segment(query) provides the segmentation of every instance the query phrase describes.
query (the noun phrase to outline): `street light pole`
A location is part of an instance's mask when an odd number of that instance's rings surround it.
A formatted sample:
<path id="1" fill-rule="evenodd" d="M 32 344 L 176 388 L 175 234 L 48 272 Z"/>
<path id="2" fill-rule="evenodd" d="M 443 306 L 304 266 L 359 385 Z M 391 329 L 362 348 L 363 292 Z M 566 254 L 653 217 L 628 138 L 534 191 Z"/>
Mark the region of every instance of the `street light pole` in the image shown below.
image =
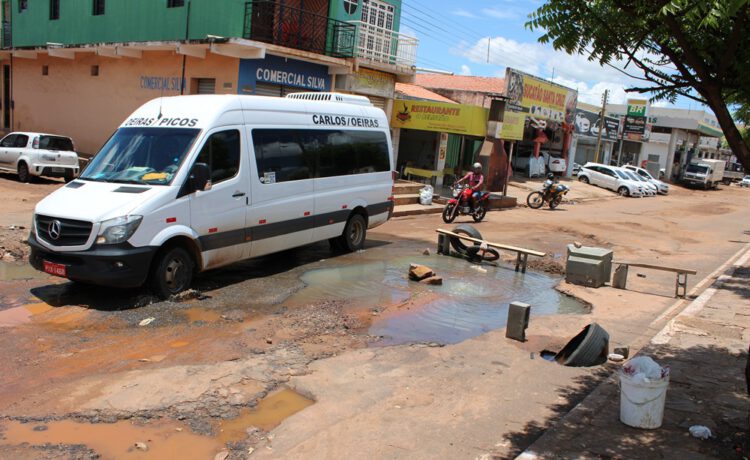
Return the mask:
<path id="1" fill-rule="evenodd" d="M 600 116 L 599 123 L 599 127 L 597 140 L 597 144 L 595 156 L 595 162 L 598 163 L 599 161 L 599 157 L 601 145 L 601 141 L 602 133 L 604 125 L 604 120 L 606 112 L 606 107 L 608 99 L 608 90 L 605 89 L 602 99 L 602 110 Z"/>

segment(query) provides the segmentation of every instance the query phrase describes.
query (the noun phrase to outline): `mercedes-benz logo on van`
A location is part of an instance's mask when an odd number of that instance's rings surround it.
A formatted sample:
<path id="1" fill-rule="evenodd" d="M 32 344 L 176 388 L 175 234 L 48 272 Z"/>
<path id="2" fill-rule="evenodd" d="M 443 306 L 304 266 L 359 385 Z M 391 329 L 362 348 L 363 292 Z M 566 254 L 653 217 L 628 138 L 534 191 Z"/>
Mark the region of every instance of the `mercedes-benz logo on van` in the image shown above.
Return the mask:
<path id="1" fill-rule="evenodd" d="M 53 240 L 58 240 L 61 234 L 61 222 L 58 220 L 54 220 L 49 223 L 48 228 L 48 232 L 50 236 Z"/>

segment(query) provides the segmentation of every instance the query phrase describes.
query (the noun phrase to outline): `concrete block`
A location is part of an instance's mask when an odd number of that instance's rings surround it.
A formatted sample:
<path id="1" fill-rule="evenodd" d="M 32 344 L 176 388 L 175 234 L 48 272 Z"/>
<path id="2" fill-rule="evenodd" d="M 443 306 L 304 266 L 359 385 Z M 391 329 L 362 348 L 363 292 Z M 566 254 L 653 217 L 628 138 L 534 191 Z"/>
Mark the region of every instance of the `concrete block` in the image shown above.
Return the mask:
<path id="1" fill-rule="evenodd" d="M 570 256 L 567 261 L 566 268 L 566 281 L 570 283 L 597 288 L 605 284 L 610 278 L 606 276 L 604 267 L 605 261 Z"/>
<path id="2" fill-rule="evenodd" d="M 513 302 L 509 304 L 507 324 L 506 327 L 506 337 L 523 342 L 525 341 L 525 331 L 529 324 L 530 312 L 530 305 L 522 302 Z"/>

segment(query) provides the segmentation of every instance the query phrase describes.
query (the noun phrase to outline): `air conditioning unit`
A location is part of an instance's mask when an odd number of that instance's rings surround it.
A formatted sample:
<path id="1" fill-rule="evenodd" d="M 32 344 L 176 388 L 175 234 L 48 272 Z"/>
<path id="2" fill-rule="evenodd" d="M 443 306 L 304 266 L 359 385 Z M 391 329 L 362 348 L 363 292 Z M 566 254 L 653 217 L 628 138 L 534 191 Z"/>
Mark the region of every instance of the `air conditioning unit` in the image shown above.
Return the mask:
<path id="1" fill-rule="evenodd" d="M 285 98 L 314 101 L 323 101 L 344 103 L 356 105 L 368 106 L 372 106 L 372 104 L 367 97 L 363 96 L 346 94 L 331 92 L 301 92 L 299 93 L 292 93 L 287 95 Z"/>

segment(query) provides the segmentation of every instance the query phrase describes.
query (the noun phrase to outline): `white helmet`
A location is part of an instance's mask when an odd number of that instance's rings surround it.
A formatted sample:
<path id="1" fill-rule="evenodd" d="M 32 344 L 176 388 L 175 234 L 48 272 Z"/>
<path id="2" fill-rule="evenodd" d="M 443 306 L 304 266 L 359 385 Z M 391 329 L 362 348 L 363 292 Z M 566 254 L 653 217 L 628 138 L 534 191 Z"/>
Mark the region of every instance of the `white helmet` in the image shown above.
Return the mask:
<path id="1" fill-rule="evenodd" d="M 476 172 L 481 172 L 482 168 L 482 167 L 481 163 L 477 162 L 473 164 L 473 170 Z"/>

